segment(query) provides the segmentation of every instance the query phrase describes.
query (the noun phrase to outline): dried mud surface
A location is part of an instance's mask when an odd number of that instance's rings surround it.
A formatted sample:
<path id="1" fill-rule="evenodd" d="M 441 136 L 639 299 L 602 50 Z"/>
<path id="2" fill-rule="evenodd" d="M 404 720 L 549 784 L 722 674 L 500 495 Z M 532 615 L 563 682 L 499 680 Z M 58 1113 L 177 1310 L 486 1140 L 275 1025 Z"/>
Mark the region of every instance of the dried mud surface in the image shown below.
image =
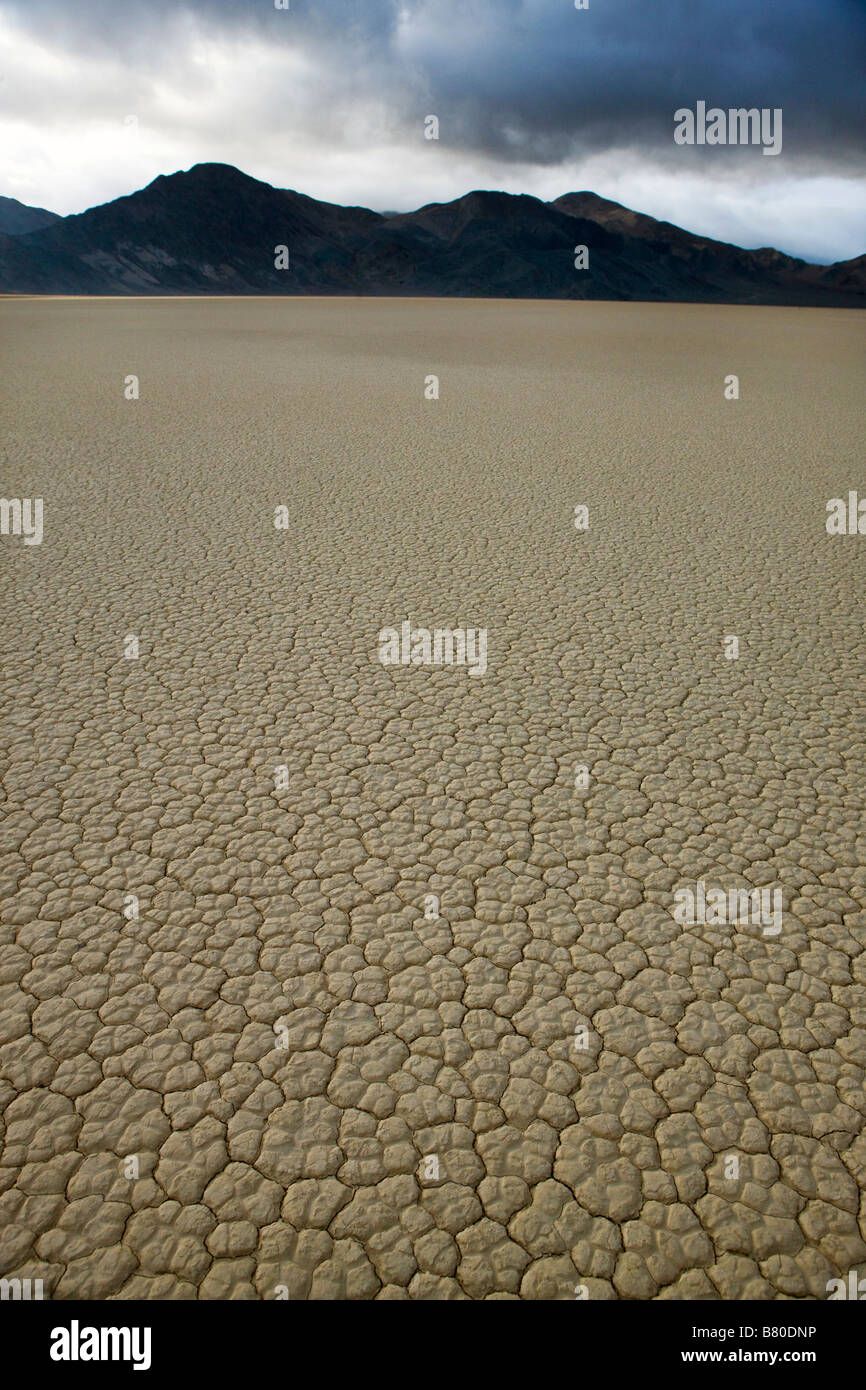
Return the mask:
<path id="1" fill-rule="evenodd" d="M 574 1299 L 826 1298 L 827 1281 L 866 1263 L 866 1066 L 863 631 L 864 538 L 826 535 L 826 501 L 862 484 L 862 319 L 852 312 L 675 306 L 416 301 L 29 301 L 3 301 L 4 495 L 44 497 L 44 543 L 2 536 L 3 830 L 0 1000 L 0 1274 L 41 1279 L 52 1299 Z M 409 617 L 416 625 L 488 628 L 488 672 L 379 665 L 376 633 Z M 676 923 L 672 892 L 699 879 L 725 887 L 780 886 L 784 930 Z M 724 400 L 726 374 L 740 375 L 741 400 Z M 590 507 L 590 531 L 573 528 L 577 503 Z M 427 375 L 440 376 L 440 400 L 423 399 Z M 124 400 L 123 379 L 135 373 L 142 397 Z M 289 530 L 274 529 L 275 506 L 289 507 Z M 739 660 L 723 656 L 728 634 L 740 636 Z"/>

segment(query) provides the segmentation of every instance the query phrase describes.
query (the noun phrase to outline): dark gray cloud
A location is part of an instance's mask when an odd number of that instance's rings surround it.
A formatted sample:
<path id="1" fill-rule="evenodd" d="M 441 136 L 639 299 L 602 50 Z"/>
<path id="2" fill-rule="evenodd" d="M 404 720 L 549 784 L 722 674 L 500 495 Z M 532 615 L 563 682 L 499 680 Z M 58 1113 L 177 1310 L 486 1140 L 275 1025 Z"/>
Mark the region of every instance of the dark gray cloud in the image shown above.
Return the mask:
<path id="1" fill-rule="evenodd" d="M 215 33 L 260 35 L 270 43 L 304 51 L 331 69 L 333 88 L 352 100 L 369 88 L 391 102 L 396 123 L 416 119 L 422 97 L 447 125 L 449 141 L 463 150 L 546 164 L 610 146 L 655 151 L 662 159 L 741 158 L 742 151 L 671 151 L 672 111 L 703 98 L 711 105 L 783 108 L 786 159 L 828 171 L 849 168 L 866 153 L 866 4 L 858 0 L 656 0 L 591 0 L 588 11 L 576 11 L 570 0 L 293 0 L 290 13 L 275 10 L 272 0 L 207 0 L 191 5 L 172 0 L 90 0 L 12 0 L 5 8 L 33 33 L 50 34 L 71 52 L 114 54 L 150 68 L 158 67 L 175 25 L 187 19 Z"/>
<path id="2" fill-rule="evenodd" d="M 559 0 L 515 2 L 483 7 L 483 22 L 462 21 L 455 5 L 452 23 L 443 22 L 442 6 L 420 5 L 408 50 L 429 81 L 431 94 L 454 119 L 458 140 L 488 152 L 555 162 L 573 153 L 615 145 L 670 154 L 673 110 L 703 99 L 713 106 L 783 107 L 787 156 L 833 168 L 863 157 L 866 136 L 863 72 L 866 65 L 866 8 L 853 0 L 792 0 L 787 5 L 758 6 L 754 0 L 702 3 L 697 0 L 592 0 L 589 11 L 577 13 Z M 703 150 L 697 155 L 714 157 L 720 152 Z"/>

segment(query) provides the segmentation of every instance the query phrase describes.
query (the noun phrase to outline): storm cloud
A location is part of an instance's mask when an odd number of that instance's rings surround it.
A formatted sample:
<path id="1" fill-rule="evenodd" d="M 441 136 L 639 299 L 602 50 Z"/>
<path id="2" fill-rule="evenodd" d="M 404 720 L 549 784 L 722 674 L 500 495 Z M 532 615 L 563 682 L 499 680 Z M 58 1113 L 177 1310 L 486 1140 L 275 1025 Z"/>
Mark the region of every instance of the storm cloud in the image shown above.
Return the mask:
<path id="1" fill-rule="evenodd" d="M 272 0 L 215 0 L 195 5 L 163 0 L 78 0 L 0 0 L 0 41 L 6 51 L 0 94 L 4 138 L 0 164 L 0 192 L 62 212 L 77 211 L 203 159 L 233 163 L 259 178 L 335 201 L 402 210 L 484 186 L 551 197 L 583 187 L 698 231 L 751 246 L 771 244 L 814 259 L 838 259 L 862 252 L 866 241 L 866 12 L 860 0 L 790 0 L 783 6 L 736 0 L 591 0 L 585 11 L 570 0 L 291 0 L 291 10 L 277 10 Z M 678 147 L 673 140 L 673 112 L 701 101 L 716 107 L 782 108 L 784 152 L 768 161 L 756 147 Z M 424 140 L 424 117 L 439 118 L 439 141 Z"/>

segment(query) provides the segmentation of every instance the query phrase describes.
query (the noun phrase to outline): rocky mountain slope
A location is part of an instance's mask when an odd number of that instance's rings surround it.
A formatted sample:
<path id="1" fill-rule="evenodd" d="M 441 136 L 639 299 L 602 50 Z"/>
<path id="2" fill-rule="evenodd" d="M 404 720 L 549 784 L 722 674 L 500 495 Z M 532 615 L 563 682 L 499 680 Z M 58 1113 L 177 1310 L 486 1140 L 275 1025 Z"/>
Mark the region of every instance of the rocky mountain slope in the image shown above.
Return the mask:
<path id="1" fill-rule="evenodd" d="M 46 209 L 27 206 L 15 198 L 0 196 L 0 234 L 11 236 L 21 235 L 44 228 L 62 220 L 59 215 Z"/>
<path id="2" fill-rule="evenodd" d="M 0 290 L 15 293 L 117 294 L 319 294 L 591 299 L 776 304 L 860 307 L 866 304 L 866 268 L 863 257 L 828 267 L 812 265 L 768 248 L 750 251 L 693 234 L 585 192 L 567 194 L 550 203 L 528 196 L 476 190 L 452 202 L 397 215 L 321 202 L 290 190 L 279 190 L 226 165 L 205 164 L 155 180 L 144 189 L 106 204 L 12 236 L 0 216 Z M 589 268 L 575 269 L 575 247 L 588 247 Z M 278 246 L 288 248 L 288 269 L 275 268 Z"/>

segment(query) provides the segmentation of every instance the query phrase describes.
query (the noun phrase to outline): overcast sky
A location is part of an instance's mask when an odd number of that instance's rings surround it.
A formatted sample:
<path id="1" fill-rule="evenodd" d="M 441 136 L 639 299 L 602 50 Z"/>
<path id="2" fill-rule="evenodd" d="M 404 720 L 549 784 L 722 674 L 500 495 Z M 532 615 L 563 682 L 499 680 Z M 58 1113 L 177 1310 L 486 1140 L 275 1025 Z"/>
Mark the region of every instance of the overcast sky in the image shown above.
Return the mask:
<path id="1" fill-rule="evenodd" d="M 83 210 L 201 161 L 226 161 L 263 180 L 335 202 L 401 210 L 450 199 L 478 187 L 530 193 L 546 199 L 585 188 L 693 230 L 746 246 L 772 245 L 812 260 L 833 261 L 866 252 L 866 0 L 593 0 L 580 12 L 571 0 L 292 0 L 288 11 L 269 0 L 0 0 L 0 193 L 65 214 Z M 783 153 L 767 158 L 759 147 L 682 147 L 673 141 L 674 111 L 703 100 L 716 107 L 782 108 Z M 440 141 L 424 139 L 424 117 L 440 119 Z"/>

